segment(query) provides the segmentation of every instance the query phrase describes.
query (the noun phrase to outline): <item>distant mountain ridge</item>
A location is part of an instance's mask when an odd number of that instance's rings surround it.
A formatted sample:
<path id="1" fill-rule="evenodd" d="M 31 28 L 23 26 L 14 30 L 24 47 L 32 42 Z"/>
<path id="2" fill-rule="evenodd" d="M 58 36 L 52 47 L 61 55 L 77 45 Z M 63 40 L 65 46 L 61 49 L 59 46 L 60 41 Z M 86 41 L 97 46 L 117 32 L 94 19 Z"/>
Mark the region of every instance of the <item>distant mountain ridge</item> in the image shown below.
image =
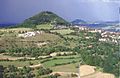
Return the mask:
<path id="1" fill-rule="evenodd" d="M 77 19 L 71 22 L 73 26 L 74 25 L 83 26 L 90 28 L 97 29 L 101 29 L 109 31 L 120 32 L 120 30 L 119 21 L 101 21 L 91 22 L 87 22 L 83 20 L 79 19 Z"/>
<path id="2" fill-rule="evenodd" d="M 71 22 L 74 26 L 75 25 L 86 24 L 87 22 L 83 20 L 79 19 L 77 19 Z"/>
<path id="3" fill-rule="evenodd" d="M 4 24 L 0 24 L 0 28 L 5 28 L 13 26 L 16 26 L 18 24 L 14 23 L 2 23 Z"/>

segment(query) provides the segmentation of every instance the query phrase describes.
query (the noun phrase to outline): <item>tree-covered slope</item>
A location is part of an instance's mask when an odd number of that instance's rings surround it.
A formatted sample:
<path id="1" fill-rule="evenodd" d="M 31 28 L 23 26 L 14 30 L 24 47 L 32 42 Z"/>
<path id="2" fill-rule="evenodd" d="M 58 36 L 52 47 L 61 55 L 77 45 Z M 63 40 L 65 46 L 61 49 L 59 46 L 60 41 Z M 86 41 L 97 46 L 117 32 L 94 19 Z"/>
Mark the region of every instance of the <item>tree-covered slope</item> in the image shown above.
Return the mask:
<path id="1" fill-rule="evenodd" d="M 46 11 L 44 11 L 31 17 L 27 19 L 23 22 L 22 26 L 29 26 L 29 27 L 42 24 L 49 24 L 47 23 L 52 24 L 63 25 L 67 25 L 70 23 L 68 22 L 62 18 L 52 12 Z"/>

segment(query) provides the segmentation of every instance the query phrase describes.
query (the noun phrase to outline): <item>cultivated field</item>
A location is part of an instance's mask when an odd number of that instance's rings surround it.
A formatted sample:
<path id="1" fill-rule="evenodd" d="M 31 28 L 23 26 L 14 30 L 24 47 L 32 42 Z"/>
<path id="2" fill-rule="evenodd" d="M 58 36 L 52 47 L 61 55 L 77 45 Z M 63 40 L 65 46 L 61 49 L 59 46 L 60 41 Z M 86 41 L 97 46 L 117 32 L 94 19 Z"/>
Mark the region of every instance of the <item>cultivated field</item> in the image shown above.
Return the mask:
<path id="1" fill-rule="evenodd" d="M 68 29 L 62 29 L 60 30 L 53 30 L 50 32 L 56 32 L 61 34 L 62 35 L 71 34 L 69 33 L 74 32 L 74 30 Z"/>

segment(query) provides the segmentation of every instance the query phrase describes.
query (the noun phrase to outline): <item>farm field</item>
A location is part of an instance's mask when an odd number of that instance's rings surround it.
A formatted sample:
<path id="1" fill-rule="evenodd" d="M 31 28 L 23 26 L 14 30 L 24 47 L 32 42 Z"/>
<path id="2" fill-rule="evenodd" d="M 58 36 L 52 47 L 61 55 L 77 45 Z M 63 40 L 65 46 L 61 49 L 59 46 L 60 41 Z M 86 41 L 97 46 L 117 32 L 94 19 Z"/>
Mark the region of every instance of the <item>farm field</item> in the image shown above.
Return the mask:
<path id="1" fill-rule="evenodd" d="M 28 28 L 14 28 L 6 29 L 2 28 L 4 29 L 0 29 L 0 32 L 8 32 L 13 31 L 13 32 L 26 31 L 32 31 L 34 29 Z"/>
<path id="2" fill-rule="evenodd" d="M 28 41 L 54 41 L 62 39 L 58 36 L 53 34 L 45 33 L 43 32 L 42 34 L 38 35 L 28 38 L 23 39 L 25 42 L 25 40 Z"/>
<path id="3" fill-rule="evenodd" d="M 58 66 L 52 67 L 50 68 L 56 72 L 60 72 L 58 71 L 65 72 L 73 72 L 77 73 L 78 71 L 78 67 L 77 69 L 78 63 L 73 63 L 75 64 L 70 64 Z M 64 69 L 64 70 L 63 71 L 63 69 Z"/>
<path id="4" fill-rule="evenodd" d="M 56 64 L 62 64 L 68 62 L 76 61 L 80 60 L 76 58 L 78 58 L 78 56 L 74 55 L 70 56 L 56 56 L 52 58 L 41 59 L 37 60 L 31 60 L 33 59 L 29 60 L 24 61 L 24 60 L 24 58 L 18 57 L 4 56 L 2 56 L 0 57 L 4 59 L 5 58 L 11 59 L 9 58 L 14 58 L 23 59 L 23 60 L 19 61 L 21 60 L 6 61 L 0 61 L 0 64 L 5 66 L 6 67 L 9 65 L 15 65 L 16 67 L 20 67 L 29 66 L 31 62 L 33 65 L 41 64 L 40 63 L 42 64 L 46 67 L 52 67 Z M 40 62 L 44 61 L 45 60 L 49 60 L 43 63 Z M 75 59 L 70 59 L 74 57 Z M 29 56 L 29 58 L 30 58 L 30 57 Z M 54 61 L 54 59 L 55 59 L 55 60 Z M 65 61 L 62 61 L 63 60 Z M 51 62 L 52 62 L 52 63 L 51 64 Z"/>
<path id="5" fill-rule="evenodd" d="M 19 67 L 30 66 L 30 62 L 34 64 L 34 65 L 39 64 L 39 60 L 34 60 L 32 61 L 0 61 L 0 64 L 5 66 L 6 67 L 10 65 L 15 65 L 13 66 Z"/>
<path id="6" fill-rule="evenodd" d="M 56 32 L 61 34 L 62 35 L 70 34 L 70 33 L 74 32 L 74 30 L 68 29 L 62 29 L 60 30 L 51 30 L 51 32 Z"/>
<path id="7" fill-rule="evenodd" d="M 78 58 L 76 59 L 66 59 L 62 58 L 64 59 L 55 59 L 54 61 L 54 59 L 46 62 L 42 64 L 45 66 L 50 67 L 56 66 L 60 64 L 68 63 L 72 63 L 73 62 L 74 64 L 74 60 L 76 62 L 77 61 L 78 63 L 79 59 Z"/>

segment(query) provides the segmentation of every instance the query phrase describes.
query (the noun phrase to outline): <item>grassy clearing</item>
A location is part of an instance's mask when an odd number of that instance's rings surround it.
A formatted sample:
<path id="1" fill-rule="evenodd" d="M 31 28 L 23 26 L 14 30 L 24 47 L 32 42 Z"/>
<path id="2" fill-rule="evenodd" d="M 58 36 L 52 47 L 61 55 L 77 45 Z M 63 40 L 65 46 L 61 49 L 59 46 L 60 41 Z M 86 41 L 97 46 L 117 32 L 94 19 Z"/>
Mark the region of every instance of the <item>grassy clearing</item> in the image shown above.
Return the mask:
<path id="1" fill-rule="evenodd" d="M 79 61 L 79 59 L 77 58 L 73 58 L 75 59 L 54 59 L 43 63 L 43 65 L 47 67 L 52 67 L 56 65 L 54 64 L 60 64 L 67 63 L 75 61 Z"/>
<path id="2" fill-rule="evenodd" d="M 38 30 L 39 29 L 52 29 L 54 27 L 52 25 L 48 24 L 41 24 L 43 25 L 38 25 L 36 26 Z"/>
<path id="3" fill-rule="evenodd" d="M 0 29 L 0 37 L 3 37 L 1 38 L 6 37 L 16 37 L 20 31 L 21 32 L 32 31 L 34 30 L 30 28 L 12 28 L 8 29 Z"/>
<path id="4" fill-rule="evenodd" d="M 76 42 L 70 42 L 69 41 L 70 45 L 68 45 L 68 47 L 73 48 L 77 46 L 79 44 Z"/>
<path id="5" fill-rule="evenodd" d="M 78 36 L 72 35 L 65 35 L 64 37 L 68 38 L 72 38 L 77 40 L 78 38 Z"/>
<path id="6" fill-rule="evenodd" d="M 9 65 L 13 65 L 17 67 L 30 66 L 30 62 L 34 64 L 35 66 L 35 64 L 39 64 L 40 62 L 40 60 L 33 60 L 29 61 L 0 61 L 0 65 L 2 65 L 6 67 Z"/>
<path id="7" fill-rule="evenodd" d="M 0 65 L 8 66 L 9 65 L 15 65 L 17 67 L 29 66 L 30 64 L 30 62 L 35 65 L 36 64 L 38 64 L 42 61 L 46 59 L 41 59 L 43 60 L 34 60 L 20 61 L 0 61 Z M 61 63 L 70 62 L 74 60 L 77 61 L 75 60 L 80 60 L 78 59 L 66 59 L 67 58 L 73 57 L 77 58 L 79 56 L 75 55 L 70 55 L 72 56 L 58 56 L 53 58 L 59 58 L 59 59 L 55 60 L 51 60 L 44 63 L 43 63 L 47 68 L 47 63 L 48 65 L 49 66 L 53 66 L 56 62 L 57 64 Z M 0 56 L 2 58 L 11 58 L 11 56 L 1 55 Z M 64 59 L 61 59 L 62 58 L 65 58 L 65 62 L 64 60 L 63 62 Z M 52 59 L 51 57 L 50 59 Z M 12 58 L 13 58 L 13 57 L 12 56 Z M 16 58 L 17 58 L 17 57 L 16 56 Z M 19 57 L 18 56 L 18 58 L 19 58 Z"/>
<path id="8" fill-rule="evenodd" d="M 58 43 L 64 42 L 62 41 L 64 40 L 57 35 L 43 32 L 43 33 L 35 35 L 35 36 L 24 38 L 18 38 L 16 34 L 12 33 L 10 34 L 8 33 L 1 35 L 3 37 L 0 37 L 0 44 L 2 48 L 10 47 L 8 48 L 10 48 L 12 44 L 16 46 L 17 48 L 17 46 L 20 47 L 27 47 L 36 45 L 37 47 L 37 45 L 33 43 L 37 42 L 35 43 L 43 42 Z"/>
<path id="9" fill-rule="evenodd" d="M 38 35 L 26 38 L 22 39 L 24 41 L 53 41 L 53 42 L 57 41 L 62 40 L 59 36 L 52 34 L 48 33 L 44 33 L 43 31 L 43 33 Z"/>
<path id="10" fill-rule="evenodd" d="M 52 70 L 56 72 L 76 72 L 77 73 L 78 72 L 78 68 L 75 67 L 79 64 L 77 63 L 73 63 L 75 64 L 71 64 L 63 65 L 59 66 L 51 67 Z"/>
<path id="11" fill-rule="evenodd" d="M 63 29 L 61 30 L 53 30 L 50 32 L 56 32 L 61 34 L 62 35 L 71 34 L 69 33 L 74 32 L 74 30 L 68 29 Z"/>
<path id="12" fill-rule="evenodd" d="M 7 32 L 12 31 L 17 31 L 15 32 L 20 31 L 29 31 L 34 29 L 28 28 L 11 28 L 9 29 L 0 29 L 1 32 L 5 32 L 3 31 Z"/>
<path id="13" fill-rule="evenodd" d="M 76 40 L 77 41 L 68 40 L 70 41 L 65 42 L 67 41 L 64 41 L 57 45 L 65 46 L 71 48 L 73 48 L 77 46 L 78 45 L 79 45 L 78 41 Z"/>

